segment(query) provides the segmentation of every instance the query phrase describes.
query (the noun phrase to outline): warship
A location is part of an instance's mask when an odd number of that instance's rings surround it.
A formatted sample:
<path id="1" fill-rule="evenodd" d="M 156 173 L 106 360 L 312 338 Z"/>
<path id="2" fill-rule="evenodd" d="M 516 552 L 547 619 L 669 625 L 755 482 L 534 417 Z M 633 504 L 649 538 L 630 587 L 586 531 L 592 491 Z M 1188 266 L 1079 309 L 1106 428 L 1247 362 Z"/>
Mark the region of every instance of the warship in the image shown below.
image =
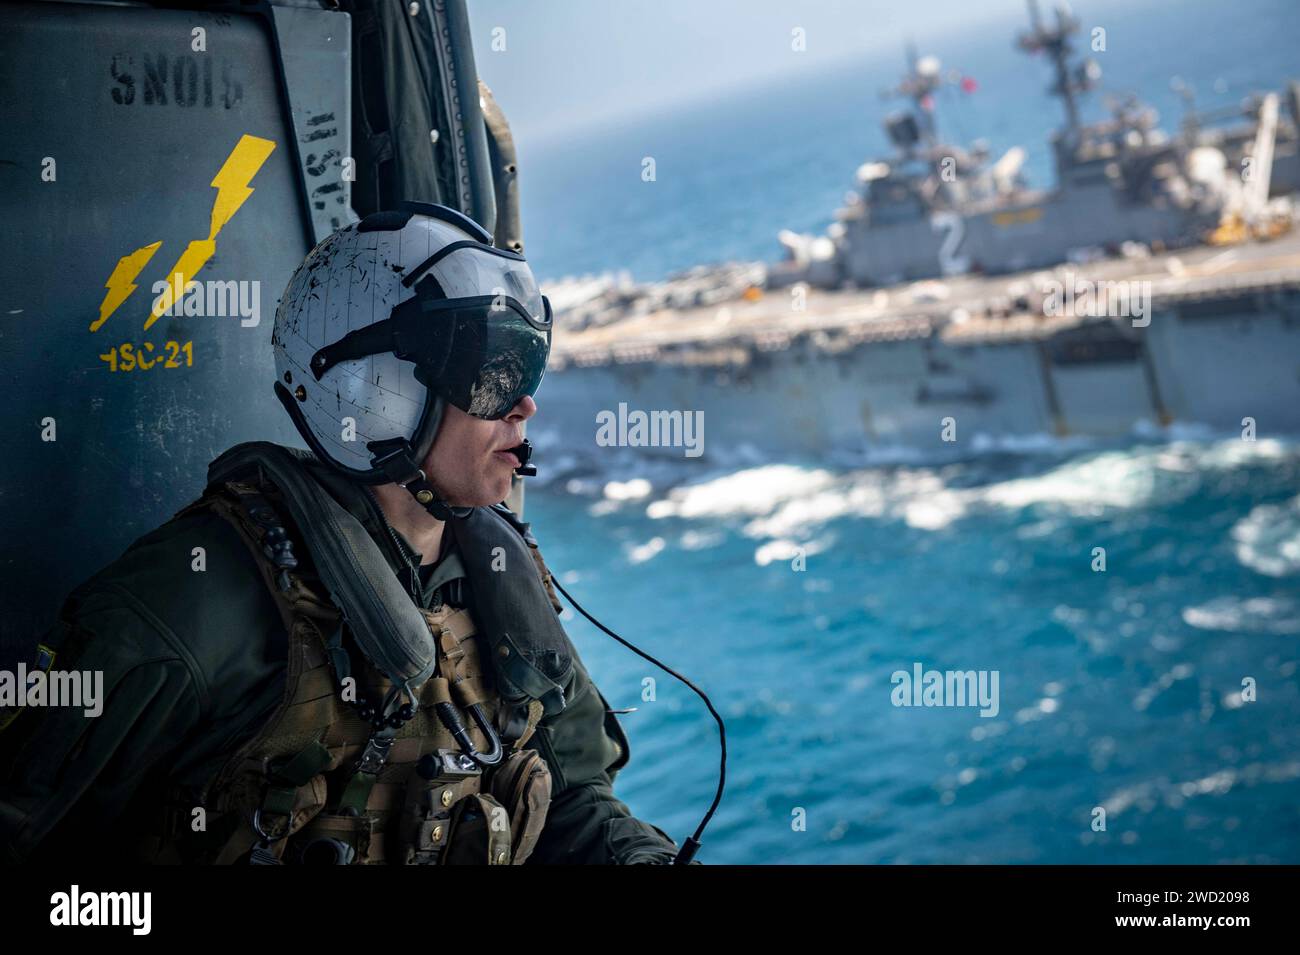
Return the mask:
<path id="1" fill-rule="evenodd" d="M 769 460 L 782 454 L 850 460 L 883 453 L 1020 447 L 1044 437 L 1117 438 L 1165 433 L 1170 426 L 1265 435 L 1300 432 L 1300 241 L 1294 233 L 1291 195 L 1300 183 L 1298 87 L 1257 95 L 1231 112 L 1188 114 L 1176 135 L 1160 129 L 1152 111 L 1132 96 L 1112 98 L 1109 119 L 1088 125 L 1081 120 L 1081 99 L 1100 85 L 1097 64 L 1075 58 L 1072 39 L 1080 23 L 1064 5 L 1049 24 L 1030 0 L 1030 28 L 1017 39 L 1021 51 L 1045 54 L 1053 69 L 1049 92 L 1064 105 L 1064 122 L 1050 138 L 1057 182 L 1049 191 L 1025 185 L 1019 146 L 994 160 L 981 142 L 966 148 L 941 141 L 932 111 L 933 93 L 945 79 L 937 60 L 909 54 L 909 71 L 895 91 L 912 102 L 883 121 L 896 155 L 860 166 L 855 189 L 824 236 L 779 235 L 787 260 L 702 267 L 641 287 L 626 278 L 570 280 L 548 287 L 562 331 L 539 400 L 548 414 L 534 429 L 537 444 L 578 455 L 592 445 L 595 415 L 620 407 L 703 412 L 705 461 Z M 683 456 L 682 447 L 663 441 L 642 450 L 660 456 Z"/>

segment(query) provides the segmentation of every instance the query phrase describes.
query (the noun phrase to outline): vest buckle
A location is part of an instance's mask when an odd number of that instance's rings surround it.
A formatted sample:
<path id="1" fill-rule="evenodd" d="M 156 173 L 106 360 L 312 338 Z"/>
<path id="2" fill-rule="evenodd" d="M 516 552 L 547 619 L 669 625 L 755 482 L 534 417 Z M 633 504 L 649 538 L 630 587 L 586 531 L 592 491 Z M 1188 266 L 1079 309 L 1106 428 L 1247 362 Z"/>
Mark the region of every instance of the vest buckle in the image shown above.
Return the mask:
<path id="1" fill-rule="evenodd" d="M 387 760 L 394 741 L 394 736 L 377 733 L 370 737 L 363 752 L 356 771 L 377 776 Z"/>

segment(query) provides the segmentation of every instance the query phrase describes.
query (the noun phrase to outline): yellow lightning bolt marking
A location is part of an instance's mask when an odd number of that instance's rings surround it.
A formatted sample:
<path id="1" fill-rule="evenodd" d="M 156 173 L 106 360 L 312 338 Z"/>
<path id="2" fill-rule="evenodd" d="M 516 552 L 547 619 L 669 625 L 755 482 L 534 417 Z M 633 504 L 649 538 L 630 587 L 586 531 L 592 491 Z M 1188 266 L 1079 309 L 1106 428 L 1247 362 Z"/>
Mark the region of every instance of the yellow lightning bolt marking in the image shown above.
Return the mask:
<path id="1" fill-rule="evenodd" d="M 141 248 L 121 258 L 105 284 L 108 291 L 100 305 L 98 319 L 92 322 L 89 327 L 90 332 L 96 332 L 107 319 L 132 293 L 138 286 L 132 283 L 163 243 L 159 241 Z"/>
<path id="2" fill-rule="evenodd" d="M 238 142 L 210 185 L 217 189 L 211 216 L 208 239 L 191 241 L 168 273 L 169 283 L 167 289 L 155 300 L 150 316 L 143 325 L 146 331 L 177 300 L 197 273 L 215 253 L 215 237 L 254 191 L 248 184 L 276 147 L 275 142 L 245 134 Z"/>

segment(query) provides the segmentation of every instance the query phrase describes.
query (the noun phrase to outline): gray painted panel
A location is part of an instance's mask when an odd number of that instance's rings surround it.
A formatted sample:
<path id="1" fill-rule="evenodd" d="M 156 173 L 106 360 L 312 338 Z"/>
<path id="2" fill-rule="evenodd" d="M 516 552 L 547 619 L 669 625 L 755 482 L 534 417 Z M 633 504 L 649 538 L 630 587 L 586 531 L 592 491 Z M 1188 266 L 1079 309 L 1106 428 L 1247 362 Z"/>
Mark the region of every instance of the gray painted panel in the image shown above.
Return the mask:
<path id="1" fill-rule="evenodd" d="M 258 437 L 297 444 L 297 435 L 272 395 L 271 329 L 276 302 L 305 253 L 309 226 L 303 215 L 267 26 L 255 16 L 43 3 L 0 8 L 0 87 L 24 92 L 0 103 L 0 214 L 11 233 L 0 267 L 0 360 L 10 381 L 11 410 L 3 419 L 8 465 L 2 485 L 4 598 L 0 611 L 0 659 L 6 659 L 48 624 L 67 590 L 201 490 L 208 460 L 233 443 Z M 260 322 L 243 328 L 239 317 L 161 317 L 146 331 L 154 283 L 165 278 L 191 241 L 208 239 L 217 190 L 210 184 L 245 135 L 277 144 L 251 178 L 252 192 L 216 236 L 216 251 L 197 278 L 260 283 Z M 192 342 L 193 366 L 113 372 L 100 356 L 123 344 L 163 351 L 167 342 Z M 95 333 L 90 330 L 120 257 L 159 241 L 161 245 L 138 275 L 136 289 Z M 57 442 L 42 442 L 40 421 L 48 416 L 57 422 Z M 207 30 L 207 53 L 191 51 L 191 29 Z M 55 182 L 41 181 L 43 157 L 57 161 Z"/>

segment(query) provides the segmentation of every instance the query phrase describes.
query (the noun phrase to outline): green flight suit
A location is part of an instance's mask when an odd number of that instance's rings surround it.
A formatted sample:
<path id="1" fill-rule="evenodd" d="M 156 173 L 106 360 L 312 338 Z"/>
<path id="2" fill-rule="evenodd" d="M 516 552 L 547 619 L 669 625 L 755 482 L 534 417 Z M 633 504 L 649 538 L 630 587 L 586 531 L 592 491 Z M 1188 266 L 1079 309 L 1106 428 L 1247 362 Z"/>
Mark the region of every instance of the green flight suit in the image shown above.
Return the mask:
<path id="1" fill-rule="evenodd" d="M 127 861 L 174 787 L 198 793 L 232 753 L 263 726 L 284 693 L 286 642 L 283 621 L 243 541 L 226 521 L 206 509 L 177 517 L 134 542 L 123 555 L 74 590 L 65 603 L 57 626 L 40 642 L 59 645 L 54 669 L 104 672 L 103 714 L 89 719 L 81 708 L 31 707 L 0 734 L 0 859 L 11 863 L 30 860 Z M 665 863 L 678 849 L 663 831 L 634 817 L 612 791 L 613 775 L 628 761 L 627 740 L 574 650 L 563 710 L 543 719 L 529 745 L 545 757 L 552 775 L 552 799 L 541 837 L 528 863 Z M 367 490 L 316 463 L 310 472 L 369 532 L 412 597 L 426 608 L 451 585 L 468 585 L 455 570 L 456 552 L 451 542 L 433 574 L 418 574 L 421 556 L 390 528 Z M 196 547 L 205 548 L 206 571 L 192 570 Z"/>

